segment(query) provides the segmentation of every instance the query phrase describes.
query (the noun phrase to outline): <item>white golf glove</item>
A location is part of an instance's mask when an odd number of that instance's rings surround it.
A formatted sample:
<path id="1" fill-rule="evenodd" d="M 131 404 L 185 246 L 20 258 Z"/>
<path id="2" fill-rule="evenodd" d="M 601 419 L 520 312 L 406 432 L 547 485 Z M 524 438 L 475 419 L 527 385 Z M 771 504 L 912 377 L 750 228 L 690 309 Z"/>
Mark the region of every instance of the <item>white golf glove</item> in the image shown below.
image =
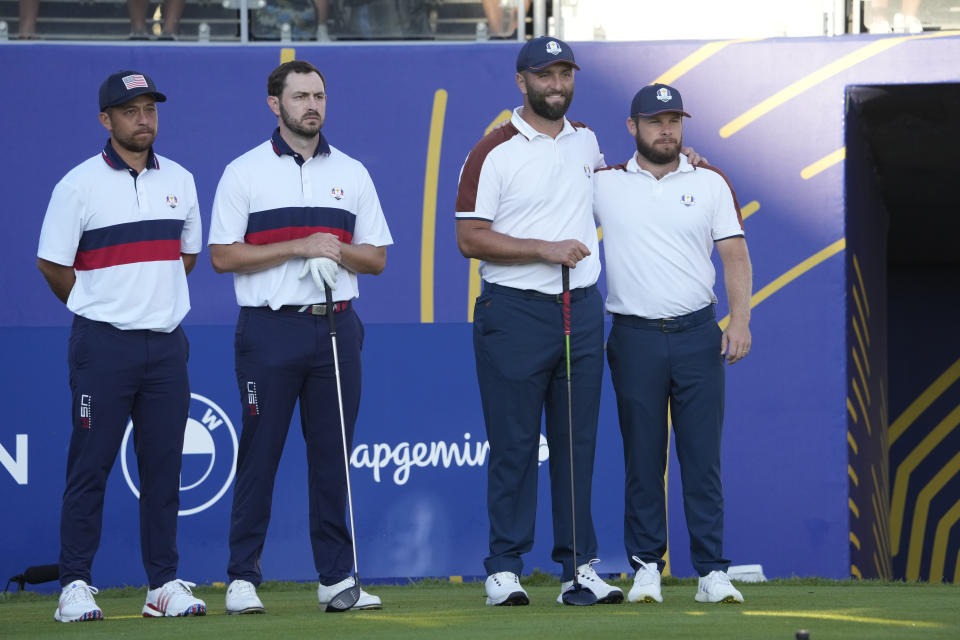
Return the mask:
<path id="1" fill-rule="evenodd" d="M 304 278 L 309 272 L 318 288 L 324 289 L 324 282 L 332 289 L 335 289 L 337 278 L 339 271 L 339 266 L 332 259 L 324 257 L 308 258 L 304 262 L 299 278 Z"/>

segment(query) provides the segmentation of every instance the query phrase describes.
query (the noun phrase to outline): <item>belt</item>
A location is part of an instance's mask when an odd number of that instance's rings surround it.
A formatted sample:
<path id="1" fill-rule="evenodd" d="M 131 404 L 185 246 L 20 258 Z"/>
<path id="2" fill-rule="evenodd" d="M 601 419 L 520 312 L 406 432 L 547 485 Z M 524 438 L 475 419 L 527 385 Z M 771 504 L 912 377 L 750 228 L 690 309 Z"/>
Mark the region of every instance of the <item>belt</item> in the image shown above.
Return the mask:
<path id="1" fill-rule="evenodd" d="M 715 320 L 715 305 L 711 304 L 695 312 L 672 318 L 646 318 L 632 315 L 614 314 L 614 323 L 629 326 L 635 328 L 657 330 L 667 333 L 677 332 L 697 326 L 711 320 Z"/>
<path id="2" fill-rule="evenodd" d="M 490 283 L 483 281 L 483 291 L 497 294 L 556 302 L 556 303 L 563 303 L 563 293 L 549 294 L 534 290 L 523 290 L 511 287 Z M 596 284 L 589 286 L 570 290 L 570 300 L 573 302 L 585 298 L 597 289 Z"/>
<path id="3" fill-rule="evenodd" d="M 304 313 L 321 316 L 327 315 L 329 305 L 326 303 L 320 303 L 318 304 L 294 305 L 283 305 L 276 311 Z M 350 308 L 350 300 L 333 303 L 332 308 L 335 313 L 339 313 Z"/>

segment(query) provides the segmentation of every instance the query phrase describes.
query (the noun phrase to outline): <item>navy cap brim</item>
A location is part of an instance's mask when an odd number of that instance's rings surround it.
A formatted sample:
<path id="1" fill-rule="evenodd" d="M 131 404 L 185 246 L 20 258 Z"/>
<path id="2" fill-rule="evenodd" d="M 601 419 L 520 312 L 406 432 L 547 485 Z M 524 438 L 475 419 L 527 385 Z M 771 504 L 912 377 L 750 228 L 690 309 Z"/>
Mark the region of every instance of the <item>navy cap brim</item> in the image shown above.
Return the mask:
<path id="1" fill-rule="evenodd" d="M 637 113 L 631 114 L 631 117 L 649 117 L 657 115 L 664 113 L 678 113 L 684 116 L 688 117 L 692 117 L 690 114 L 682 110 L 666 108 L 648 113 Z"/>
<path id="2" fill-rule="evenodd" d="M 156 102 L 164 102 L 168 100 L 165 95 L 149 88 L 142 88 L 138 90 L 131 91 L 123 97 L 122 101 L 114 102 L 110 104 L 100 105 L 101 111 L 124 104 L 142 95 L 152 95 Z"/>
<path id="3" fill-rule="evenodd" d="M 550 61 L 542 65 L 532 66 L 526 67 L 526 70 L 535 72 L 540 71 L 549 67 L 556 64 L 566 64 L 572 67 L 577 70 L 580 70 L 580 67 L 574 62 L 569 60 L 561 59 Z"/>

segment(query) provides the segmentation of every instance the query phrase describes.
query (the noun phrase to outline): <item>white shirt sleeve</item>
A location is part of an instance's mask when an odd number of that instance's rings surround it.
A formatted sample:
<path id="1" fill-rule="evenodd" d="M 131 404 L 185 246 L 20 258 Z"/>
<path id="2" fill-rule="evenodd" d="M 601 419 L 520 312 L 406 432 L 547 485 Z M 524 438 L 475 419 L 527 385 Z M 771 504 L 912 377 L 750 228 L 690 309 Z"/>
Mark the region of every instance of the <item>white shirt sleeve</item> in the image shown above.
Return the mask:
<path id="1" fill-rule="evenodd" d="M 185 217 L 183 229 L 181 235 L 181 253 L 186 254 L 198 254 L 202 249 L 202 234 L 197 193 L 193 176 L 188 173 L 187 183 L 187 187 L 190 200 L 190 207 Z"/>
<path id="2" fill-rule="evenodd" d="M 244 242 L 250 210 L 250 200 L 247 186 L 234 165 L 230 164 L 226 168 L 217 188 L 212 210 L 210 234 L 208 240 L 208 245 L 218 244 L 227 245 L 239 242 Z"/>
<path id="3" fill-rule="evenodd" d="M 38 257 L 64 266 L 73 266 L 80 238 L 83 231 L 86 212 L 86 207 L 82 196 L 74 186 L 62 179 L 54 188 L 43 222 L 39 242 Z"/>
<path id="4" fill-rule="evenodd" d="M 351 244 L 367 244 L 378 247 L 392 245 L 393 241 L 372 180 L 366 168 L 360 165 L 358 209 L 356 223 Z"/>
<path id="5" fill-rule="evenodd" d="M 718 174 L 717 179 L 718 185 L 716 192 L 712 223 L 712 235 L 714 241 L 736 236 L 744 236 L 744 231 L 742 227 L 732 192 L 725 179 Z"/>

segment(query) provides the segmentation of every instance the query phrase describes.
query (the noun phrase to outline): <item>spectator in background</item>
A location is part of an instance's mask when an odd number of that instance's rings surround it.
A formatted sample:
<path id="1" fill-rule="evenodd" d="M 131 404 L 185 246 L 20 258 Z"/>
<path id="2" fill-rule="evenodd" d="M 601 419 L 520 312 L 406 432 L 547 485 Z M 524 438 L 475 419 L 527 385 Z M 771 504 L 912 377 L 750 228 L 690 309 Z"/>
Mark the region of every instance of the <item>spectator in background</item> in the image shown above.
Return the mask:
<path id="1" fill-rule="evenodd" d="M 501 0 L 482 0 L 483 9 L 487 19 L 491 39 L 516 39 L 518 13 L 515 8 L 509 10 L 511 17 L 509 30 L 505 30 L 504 19 L 504 14 L 507 13 L 501 5 Z M 525 0 L 526 13 L 529 13 L 531 4 L 530 0 Z M 512 5 L 516 5 L 516 0 L 511 0 Z"/>
<path id="2" fill-rule="evenodd" d="M 901 0 L 901 11 L 891 16 L 888 11 L 888 0 L 871 0 L 869 5 L 870 9 L 866 21 L 869 33 L 874 34 L 881 33 L 921 33 L 923 28 L 918 16 L 920 0 Z"/>
<path id="3" fill-rule="evenodd" d="M 18 27 L 19 39 L 23 40 L 36 38 L 36 25 L 39 7 L 39 0 L 20 0 L 19 5 L 19 16 Z"/>
<path id="4" fill-rule="evenodd" d="M 149 0 L 127 0 L 127 6 L 131 24 L 130 40 L 145 40 L 150 39 L 146 24 L 148 11 L 150 4 Z M 163 21 L 162 30 L 158 40 L 175 40 L 179 29 L 179 22 L 183 12 L 185 0 L 164 0 L 162 4 L 162 13 Z"/>
<path id="5" fill-rule="evenodd" d="M 322 42 L 326 42 L 330 40 L 327 23 L 329 15 L 329 0 L 313 0 L 313 4 L 315 8 L 317 24 L 316 35 L 316 40 Z"/>

